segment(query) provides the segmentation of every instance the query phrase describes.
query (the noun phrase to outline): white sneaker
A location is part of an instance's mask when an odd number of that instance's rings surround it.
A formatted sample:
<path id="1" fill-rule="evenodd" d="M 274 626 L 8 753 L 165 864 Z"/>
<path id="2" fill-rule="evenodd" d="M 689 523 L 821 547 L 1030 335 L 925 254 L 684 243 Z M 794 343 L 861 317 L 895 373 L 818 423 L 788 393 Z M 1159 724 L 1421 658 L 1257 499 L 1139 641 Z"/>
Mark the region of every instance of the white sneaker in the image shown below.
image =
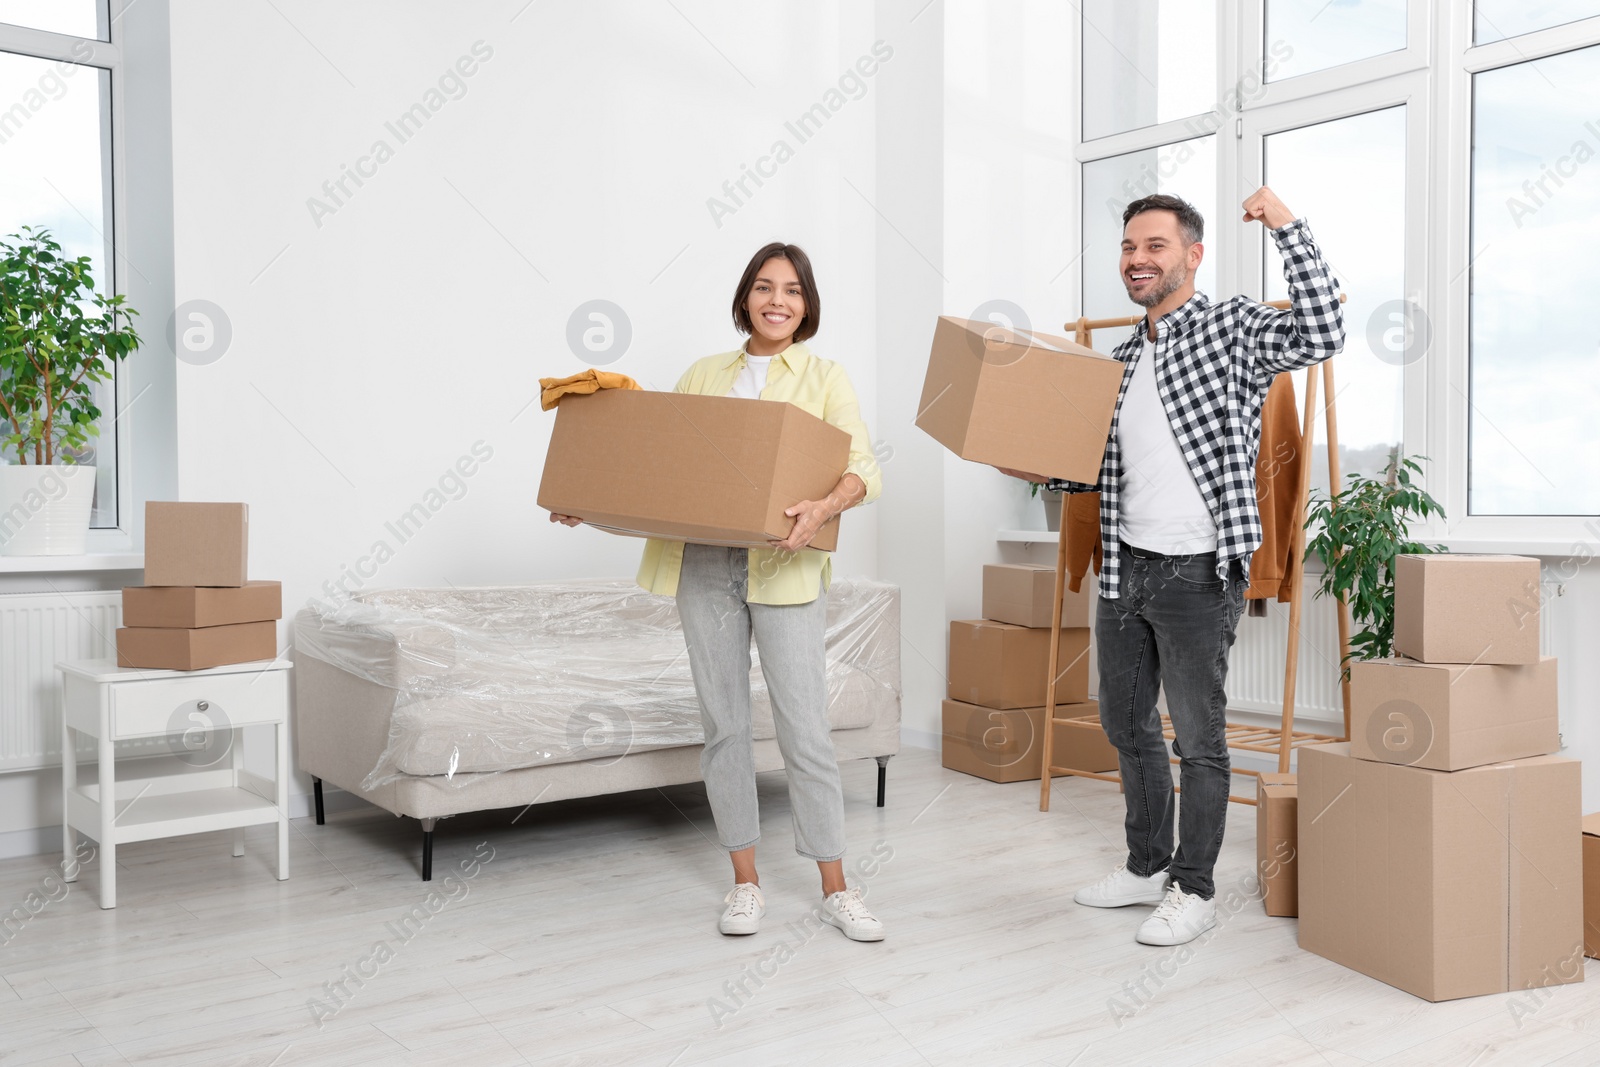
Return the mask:
<path id="1" fill-rule="evenodd" d="M 1169 874 L 1164 870 L 1146 877 L 1136 876 L 1127 871 L 1125 861 L 1118 863 L 1111 873 L 1095 883 L 1076 891 L 1074 901 L 1081 905 L 1103 908 L 1121 907 L 1133 904 L 1161 902 L 1167 889 Z"/>
<path id="2" fill-rule="evenodd" d="M 1152 914 L 1139 928 L 1135 938 L 1139 943 L 1156 946 L 1174 946 L 1187 943 L 1214 927 L 1216 923 L 1214 900 L 1207 900 L 1186 892 L 1175 884 L 1170 886 L 1164 899 Z"/>
<path id="3" fill-rule="evenodd" d="M 760 920 L 765 911 L 764 897 L 758 885 L 751 883 L 738 883 L 725 897 L 726 907 L 719 922 L 720 932 L 725 935 L 738 936 L 754 934 L 758 931 Z"/>
<path id="4" fill-rule="evenodd" d="M 847 938 L 858 941 L 882 941 L 885 935 L 883 924 L 869 912 L 862 898 L 862 890 L 858 887 L 832 894 L 824 899 L 821 909 L 821 918 L 842 931 Z"/>

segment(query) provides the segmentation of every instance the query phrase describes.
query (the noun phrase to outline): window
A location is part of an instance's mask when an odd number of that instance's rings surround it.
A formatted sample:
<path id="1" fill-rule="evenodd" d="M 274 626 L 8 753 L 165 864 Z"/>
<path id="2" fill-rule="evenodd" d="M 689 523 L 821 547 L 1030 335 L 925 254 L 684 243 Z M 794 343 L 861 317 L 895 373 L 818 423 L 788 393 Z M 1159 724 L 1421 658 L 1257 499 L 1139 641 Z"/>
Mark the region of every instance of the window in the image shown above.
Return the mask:
<path id="1" fill-rule="evenodd" d="M 1216 0 L 1148 0 L 1134 5 L 1121 0 L 1083 0 L 1083 140 L 1090 140 L 1210 112 L 1216 99 Z"/>
<path id="2" fill-rule="evenodd" d="M 57 54 L 42 54 L 9 26 L 0 24 L 0 236 L 9 239 L 25 225 L 49 230 L 67 256 L 89 256 L 96 288 L 105 294 L 120 290 L 116 267 L 112 127 L 112 79 L 116 61 L 84 41 L 65 43 Z M 97 468 L 91 528 L 112 528 L 118 525 L 118 474 L 117 383 L 116 378 L 96 386 L 95 402 L 102 413 L 99 432 L 84 460 Z M 69 28 L 85 31 L 91 39 L 104 12 L 97 4 L 0 2 L 0 19 L 61 32 Z M 145 335 L 161 326 L 146 319 L 138 323 Z"/>
<path id="3" fill-rule="evenodd" d="M 1573 276 L 1570 261 L 1600 241 L 1600 127 L 1593 104 L 1600 96 L 1600 45 L 1478 73 L 1473 79 L 1473 108 L 1468 505 L 1472 514 L 1600 515 L 1600 351 L 1582 290 L 1562 281 Z"/>
<path id="4" fill-rule="evenodd" d="M 1484 44 L 1594 17 L 1600 17 L 1600 0 L 1542 0 L 1534 4 L 1526 0 L 1475 0 L 1474 43 Z"/>
<path id="5" fill-rule="evenodd" d="M 1407 46 L 1407 0 L 1267 0 L 1265 8 L 1265 39 L 1263 43 L 1268 81 L 1288 78 L 1401 50 Z"/>
<path id="6" fill-rule="evenodd" d="M 1583 309 L 1583 287 L 1559 282 L 1563 253 L 1591 246 L 1600 232 L 1600 0 L 1477 0 L 1443 4 L 1419 0 L 1262 0 L 1260 4 L 1216 5 L 1217 43 L 1163 5 L 1121 5 L 1144 18 L 1087 3 L 1081 37 L 1085 66 L 1133 86 L 1132 103 L 1098 96 L 1086 75 L 1079 146 L 1084 240 L 1083 307 L 1091 316 L 1116 295 L 1114 274 L 1094 265 L 1110 226 L 1105 201 L 1125 194 L 1153 169 L 1163 191 L 1203 188 L 1214 201 L 1206 239 L 1213 275 L 1199 284 L 1215 300 L 1239 293 L 1268 300 L 1286 295 L 1277 251 L 1233 209 L 1257 184 L 1268 184 L 1309 223 L 1345 294 L 1346 348 L 1334 360 L 1341 470 L 1377 473 L 1393 451 L 1424 458 L 1426 484 L 1446 513 L 1417 534 L 1471 551 L 1484 543 L 1571 547 L 1600 505 L 1600 347 Z M 1213 110 L 1178 106 L 1155 90 L 1195 75 L 1161 45 L 1183 33 L 1202 41 L 1194 64 L 1215 74 Z M 1202 184 L 1198 153 L 1181 172 L 1165 161 L 1188 140 L 1210 141 L 1214 176 Z M 1312 468 L 1324 482 L 1326 465 L 1319 455 Z"/>
<path id="7" fill-rule="evenodd" d="M 1283 192 L 1287 204 L 1308 221 L 1345 295 L 1346 346 L 1335 364 L 1342 473 L 1380 473 L 1403 440 L 1403 374 L 1406 361 L 1421 352 L 1406 345 L 1403 305 L 1405 294 L 1405 108 L 1397 107 L 1293 128 L 1264 138 L 1266 184 Z M 1263 231 L 1263 293 L 1268 300 L 1289 296 L 1279 256 Z M 1314 485 L 1327 487 L 1326 461 L 1312 465 Z M 1351 196 L 1351 175 L 1361 175 L 1361 196 Z M 1297 383 L 1297 396 L 1305 397 L 1303 380 Z"/>
<path id="8" fill-rule="evenodd" d="M 0 0 L 0 22 L 22 27 L 77 37 L 109 41 L 105 5 L 98 0 Z"/>

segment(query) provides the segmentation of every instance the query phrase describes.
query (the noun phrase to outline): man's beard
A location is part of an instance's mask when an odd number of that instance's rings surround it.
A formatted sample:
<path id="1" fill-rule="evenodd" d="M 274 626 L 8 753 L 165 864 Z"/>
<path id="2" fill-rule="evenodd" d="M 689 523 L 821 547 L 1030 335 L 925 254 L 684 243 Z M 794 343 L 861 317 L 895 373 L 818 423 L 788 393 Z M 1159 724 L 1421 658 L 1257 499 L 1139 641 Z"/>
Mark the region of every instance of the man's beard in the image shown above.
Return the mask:
<path id="1" fill-rule="evenodd" d="M 1153 308 L 1179 289 L 1185 284 L 1188 278 L 1188 271 L 1181 266 L 1165 273 L 1144 292 L 1136 295 L 1130 288 L 1127 293 L 1133 302 L 1145 308 Z M 1127 284 L 1125 279 L 1125 289 Z"/>

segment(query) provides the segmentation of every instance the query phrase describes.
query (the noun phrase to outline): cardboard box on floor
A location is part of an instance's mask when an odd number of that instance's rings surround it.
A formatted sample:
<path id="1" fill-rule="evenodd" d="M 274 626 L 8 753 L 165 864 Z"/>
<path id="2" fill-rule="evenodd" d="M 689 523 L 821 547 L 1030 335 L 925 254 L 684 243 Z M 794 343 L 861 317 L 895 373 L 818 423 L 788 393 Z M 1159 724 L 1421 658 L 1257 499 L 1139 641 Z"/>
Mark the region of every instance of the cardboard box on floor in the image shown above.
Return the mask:
<path id="1" fill-rule="evenodd" d="M 992 323 L 945 316 L 938 318 L 915 424 L 963 459 L 1087 483 L 1097 481 L 1123 371 L 1122 363 L 1053 334 L 1007 330 Z"/>
<path id="2" fill-rule="evenodd" d="M 983 567 L 982 592 L 982 614 L 985 619 L 1028 627 L 1043 628 L 1050 626 L 1056 573 L 1054 567 L 1028 564 L 988 564 Z M 1087 627 L 1091 625 L 1090 612 L 1094 597 L 1093 581 L 1086 581 L 1077 593 L 1064 589 L 1061 619 L 1062 627 Z"/>
<path id="3" fill-rule="evenodd" d="M 616 533 L 716 545 L 759 546 L 788 536 L 794 521 L 783 512 L 800 501 L 822 499 L 836 486 L 849 461 L 850 435 L 789 403 L 674 393 L 613 389 L 561 399 L 536 500 L 542 509 L 583 518 L 587 524 Z M 811 546 L 829 551 L 837 547 L 838 519 L 823 525 Z"/>
<path id="4" fill-rule="evenodd" d="M 180 586 L 126 587 L 122 593 L 122 622 L 125 627 L 196 628 L 278 619 L 282 617 L 281 583 L 276 581 L 250 581 L 241 587 L 227 588 Z"/>
<path id="5" fill-rule="evenodd" d="M 1395 561 L 1395 609 L 1394 646 L 1396 654 L 1429 663 L 1529 664 L 1539 660 L 1540 570 L 1538 559 L 1517 556 L 1443 553 L 1398 555 Z"/>
<path id="6" fill-rule="evenodd" d="M 942 763 L 944 767 L 1002 783 L 1041 778 L 1044 707 L 1002 710 L 946 699 L 942 706 Z M 1092 701 L 1056 706 L 1056 718 L 1073 718 L 1079 725 L 1056 724 L 1051 763 L 1055 766 L 1095 772 L 1112 772 L 1118 769 L 1118 757 L 1100 725 L 1098 703 Z"/>
<path id="7" fill-rule="evenodd" d="M 239 587 L 246 584 L 248 549 L 248 506 L 244 503 L 209 502 L 169 502 L 149 501 L 145 513 L 144 578 L 146 586 L 188 586 Z"/>
<path id="8" fill-rule="evenodd" d="M 1257 805 L 1257 874 L 1267 916 L 1292 917 L 1298 915 L 1298 880 L 1297 785 L 1295 774 L 1271 772 L 1258 776 Z"/>
<path id="9" fill-rule="evenodd" d="M 1582 822 L 1583 842 L 1584 926 L 1584 947 L 1586 956 L 1600 958 L 1600 813 L 1585 816 Z"/>
<path id="10" fill-rule="evenodd" d="M 1560 748 L 1557 700 L 1557 661 L 1545 656 L 1535 663 L 1522 665 L 1433 664 L 1398 658 L 1354 662 L 1351 666 L 1351 752 L 1357 758 L 1450 771 L 1554 752 Z"/>
<path id="11" fill-rule="evenodd" d="M 115 639 L 118 666 L 151 669 L 194 670 L 223 665 L 274 659 L 277 653 L 276 624 L 271 620 L 198 628 L 170 628 L 124 627 L 116 630 Z"/>
<path id="12" fill-rule="evenodd" d="M 947 677 L 947 696 L 953 700 L 1004 710 L 1043 706 L 1047 695 L 1050 631 L 985 620 L 951 621 Z M 1062 629 L 1058 661 L 1056 700 L 1058 705 L 1088 702 L 1089 632 L 1087 628 Z"/>
<path id="13" fill-rule="evenodd" d="M 1357 759 L 1344 743 L 1298 748 L 1299 944 L 1303 948 L 1432 1002 L 1583 980 L 1579 762 L 1547 755 L 1450 773 Z"/>

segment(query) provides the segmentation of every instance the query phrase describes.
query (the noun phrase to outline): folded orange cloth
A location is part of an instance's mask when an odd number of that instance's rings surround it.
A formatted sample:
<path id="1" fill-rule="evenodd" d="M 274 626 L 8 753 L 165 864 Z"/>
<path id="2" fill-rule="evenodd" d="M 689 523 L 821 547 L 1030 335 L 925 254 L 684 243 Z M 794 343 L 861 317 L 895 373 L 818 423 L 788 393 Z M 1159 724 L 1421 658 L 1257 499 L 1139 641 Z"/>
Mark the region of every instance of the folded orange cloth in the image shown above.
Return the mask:
<path id="1" fill-rule="evenodd" d="M 564 378 L 540 378 L 542 392 L 541 401 L 542 409 L 547 411 L 556 407 L 563 396 L 590 394 L 602 389 L 618 388 L 640 390 L 640 386 L 629 376 L 613 372 L 600 371 L 592 368 Z"/>

